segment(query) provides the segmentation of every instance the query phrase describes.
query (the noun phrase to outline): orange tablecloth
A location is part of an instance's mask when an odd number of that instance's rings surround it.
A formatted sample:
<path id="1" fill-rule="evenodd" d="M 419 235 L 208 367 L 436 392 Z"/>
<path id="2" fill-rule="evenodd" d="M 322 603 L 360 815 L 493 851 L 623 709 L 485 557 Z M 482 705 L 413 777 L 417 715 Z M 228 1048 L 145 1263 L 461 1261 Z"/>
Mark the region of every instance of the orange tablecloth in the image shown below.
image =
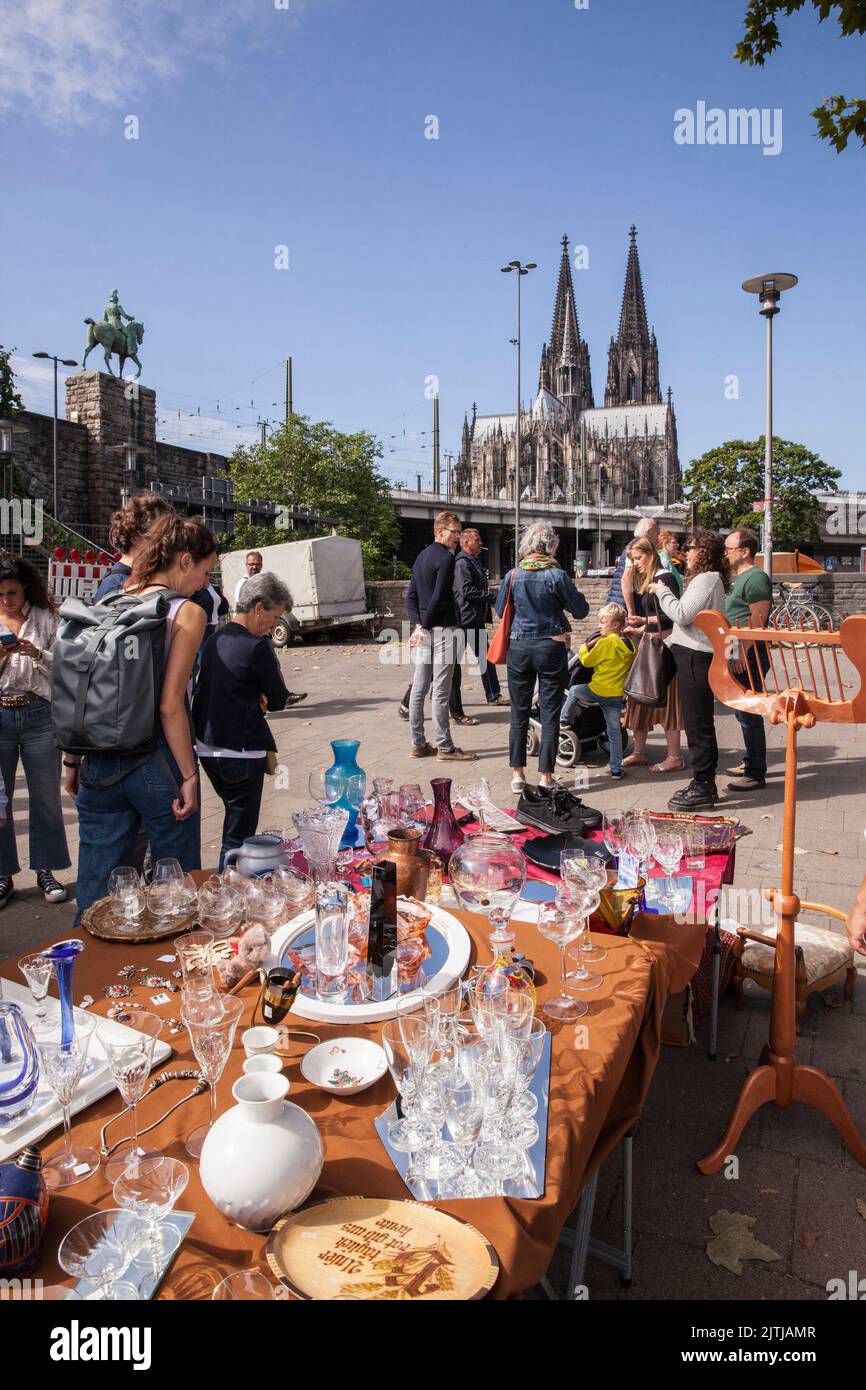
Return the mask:
<path id="1" fill-rule="evenodd" d="M 641 1113 L 658 1057 L 661 1013 L 668 993 L 683 989 L 695 971 L 704 945 L 705 926 L 677 926 L 671 919 L 652 916 L 637 925 L 632 938 L 598 937 L 608 952 L 602 987 L 588 996 L 586 1047 L 577 1051 L 575 1025 L 560 1027 L 553 1037 L 545 1192 L 539 1199 L 489 1199 L 436 1203 L 479 1228 L 497 1250 L 502 1269 L 492 1296 L 503 1300 L 534 1286 L 547 1269 L 561 1229 L 577 1203 L 584 1183 Z M 387 1076 L 363 1094 L 340 1100 L 311 1086 L 302 1078 L 297 1060 L 311 1043 L 298 1040 L 297 1052 L 286 1064 L 293 1099 L 317 1121 L 325 1144 L 325 1165 L 312 1202 L 335 1194 L 407 1198 L 407 1192 L 375 1133 L 373 1121 L 393 1099 L 393 1087 Z M 204 1095 L 188 1102 L 147 1138 L 166 1153 L 190 1162 L 190 1182 L 178 1208 L 196 1212 L 195 1221 L 159 1293 L 162 1299 L 207 1299 L 225 1273 L 263 1263 L 265 1237 L 245 1232 L 225 1219 L 210 1202 L 200 1184 L 197 1165 L 186 1157 L 182 1136 L 208 1117 L 208 1098 Z M 83 934 L 87 944 L 75 967 L 74 994 L 76 1001 L 89 992 L 96 1000 L 92 1010 L 104 1015 L 111 1003 L 102 992 L 125 963 L 146 964 L 163 974 L 175 967 L 155 963 L 159 955 L 171 952 L 171 942 L 132 946 L 105 942 Z M 36 1276 L 48 1282 L 70 1282 L 56 1266 L 55 1253 L 64 1232 L 91 1210 L 114 1204 L 102 1168 L 81 1184 L 51 1198 L 49 1223 Z M 515 923 L 517 946 L 536 962 L 540 1001 L 558 985 L 558 950 L 527 923 Z M 252 985 L 241 992 L 246 1007 L 218 1093 L 219 1111 L 231 1105 L 231 1086 L 240 1074 L 244 1055 L 239 1034 L 250 1022 L 258 991 Z M 116 1091 L 75 1118 L 74 1135 L 98 1148 L 100 1126 L 123 1105 Z M 182 1081 L 162 1087 L 139 1106 L 142 1128 L 183 1095 L 192 1083 Z M 175 1051 L 160 1071 L 195 1065 L 186 1033 L 166 1037 Z M 481 959 L 487 959 L 487 920 L 460 913 Z M 169 1017 L 177 1014 L 179 994 L 168 1007 L 157 1009 L 148 1002 L 154 990 L 136 986 L 131 1002 Z M 301 1023 L 324 1038 L 369 1029 Z M 63 1144 L 58 1130 L 44 1144 L 51 1153 Z M 14 960 L 5 961 L 0 972 L 14 979 L 17 972 Z M 123 1135 L 124 1120 L 111 1127 L 109 1143 Z"/>

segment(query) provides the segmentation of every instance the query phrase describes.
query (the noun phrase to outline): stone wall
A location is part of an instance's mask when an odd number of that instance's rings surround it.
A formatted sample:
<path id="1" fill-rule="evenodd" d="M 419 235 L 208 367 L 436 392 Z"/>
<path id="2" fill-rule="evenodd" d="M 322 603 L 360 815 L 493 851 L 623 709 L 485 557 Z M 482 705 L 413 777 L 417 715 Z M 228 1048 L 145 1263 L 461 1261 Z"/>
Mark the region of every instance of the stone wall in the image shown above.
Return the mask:
<path id="1" fill-rule="evenodd" d="M 14 435 L 13 456 L 17 490 L 42 501 L 46 512 L 53 510 L 53 418 L 28 411 L 16 417 L 16 427 L 24 427 Z M 76 522 L 86 515 L 88 484 L 88 437 L 86 429 L 81 425 L 58 420 L 58 509 L 62 518 L 77 530 Z"/>
<path id="2" fill-rule="evenodd" d="M 392 617 L 382 619 L 378 626 L 399 628 L 403 620 L 408 620 L 406 610 L 406 594 L 409 581 L 383 581 L 367 583 L 366 589 L 368 611 L 384 613 L 391 610 Z M 597 609 L 606 602 L 610 584 L 609 576 L 577 580 L 577 587 L 587 600 L 590 611 L 588 617 L 582 621 L 571 620 L 571 626 L 577 637 L 583 637 L 597 628 Z"/>
<path id="3" fill-rule="evenodd" d="M 814 576 L 806 575 L 802 577 L 810 589 L 816 602 L 823 604 L 832 611 L 837 626 L 846 616 L 866 613 L 866 574 L 850 571 L 833 571 Z"/>

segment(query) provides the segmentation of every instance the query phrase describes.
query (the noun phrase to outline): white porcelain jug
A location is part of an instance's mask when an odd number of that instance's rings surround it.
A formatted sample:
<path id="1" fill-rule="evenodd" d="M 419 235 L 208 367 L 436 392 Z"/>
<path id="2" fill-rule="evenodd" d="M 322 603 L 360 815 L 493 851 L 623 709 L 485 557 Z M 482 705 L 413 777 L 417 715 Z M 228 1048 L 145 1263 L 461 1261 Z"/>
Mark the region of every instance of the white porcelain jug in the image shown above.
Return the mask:
<path id="1" fill-rule="evenodd" d="M 245 839 L 241 847 L 229 850 L 225 856 L 225 865 L 234 865 L 239 873 L 247 877 L 253 877 L 274 872 L 279 868 L 287 868 L 287 862 L 281 839 L 273 835 L 256 835 Z"/>
<path id="2" fill-rule="evenodd" d="M 304 1110 L 284 1098 L 289 1088 L 288 1078 L 272 1073 L 245 1074 L 231 1089 L 237 1105 L 220 1116 L 207 1135 L 200 1158 L 200 1176 L 207 1195 L 224 1215 L 244 1229 L 260 1232 L 269 1230 L 282 1215 L 295 1209 L 311 1194 L 323 1167 L 324 1149 L 316 1124 Z"/>

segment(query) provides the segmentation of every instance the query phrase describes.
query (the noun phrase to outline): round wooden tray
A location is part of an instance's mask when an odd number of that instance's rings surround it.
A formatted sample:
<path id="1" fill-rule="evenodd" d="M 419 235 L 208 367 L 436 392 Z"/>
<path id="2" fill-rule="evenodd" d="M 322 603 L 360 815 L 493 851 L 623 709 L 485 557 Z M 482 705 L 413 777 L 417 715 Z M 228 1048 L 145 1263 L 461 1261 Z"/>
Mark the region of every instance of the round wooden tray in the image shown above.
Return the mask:
<path id="1" fill-rule="evenodd" d="M 81 926 L 97 938 L 127 944 L 151 942 L 178 935 L 191 929 L 197 918 L 196 912 L 190 912 L 173 920 L 170 924 L 157 931 L 153 928 L 154 918 L 147 907 L 142 914 L 139 928 L 134 932 L 119 930 L 114 918 L 111 899 L 106 897 L 95 902 L 82 913 Z"/>
<path id="2" fill-rule="evenodd" d="M 270 1234 L 266 1249 L 267 1261 L 278 1280 L 296 1297 L 306 1300 L 425 1301 L 470 1301 L 484 1298 L 496 1282 L 500 1265 L 495 1251 L 476 1228 L 439 1210 L 413 1201 L 353 1197 L 332 1199 L 281 1219 Z"/>

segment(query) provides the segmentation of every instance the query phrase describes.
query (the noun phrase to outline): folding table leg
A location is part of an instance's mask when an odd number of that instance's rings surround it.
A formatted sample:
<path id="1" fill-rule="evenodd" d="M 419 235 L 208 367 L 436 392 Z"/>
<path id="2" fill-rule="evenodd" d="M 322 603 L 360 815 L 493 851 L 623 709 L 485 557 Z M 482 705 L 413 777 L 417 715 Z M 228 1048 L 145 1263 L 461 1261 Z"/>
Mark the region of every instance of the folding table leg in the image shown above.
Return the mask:
<path id="1" fill-rule="evenodd" d="M 585 1187 L 581 1197 L 578 1209 L 578 1217 L 574 1234 L 573 1250 L 566 1295 L 567 1301 L 575 1301 L 578 1287 L 583 1287 L 587 1254 L 591 1244 L 590 1235 L 598 1181 L 598 1171 L 596 1171 Z"/>
<path id="2" fill-rule="evenodd" d="M 590 1236 L 598 1183 L 598 1171 L 588 1181 L 582 1193 L 577 1211 L 577 1220 L 575 1230 L 562 1229 L 558 1244 L 573 1249 L 566 1296 L 567 1301 L 576 1301 L 579 1289 L 584 1287 L 586 1261 L 588 1253 L 619 1270 L 623 1287 L 631 1287 L 632 1278 L 633 1218 L 633 1144 L 636 1125 L 623 1138 L 623 1248 L 619 1249 Z M 556 1294 L 549 1280 L 546 1276 L 540 1283 L 548 1298 L 556 1300 Z"/>
<path id="3" fill-rule="evenodd" d="M 717 1057 L 717 1041 L 721 947 L 721 932 L 717 915 L 714 931 L 711 991 L 711 1015 L 710 1034 L 708 1050 L 708 1059 L 715 1061 Z"/>

